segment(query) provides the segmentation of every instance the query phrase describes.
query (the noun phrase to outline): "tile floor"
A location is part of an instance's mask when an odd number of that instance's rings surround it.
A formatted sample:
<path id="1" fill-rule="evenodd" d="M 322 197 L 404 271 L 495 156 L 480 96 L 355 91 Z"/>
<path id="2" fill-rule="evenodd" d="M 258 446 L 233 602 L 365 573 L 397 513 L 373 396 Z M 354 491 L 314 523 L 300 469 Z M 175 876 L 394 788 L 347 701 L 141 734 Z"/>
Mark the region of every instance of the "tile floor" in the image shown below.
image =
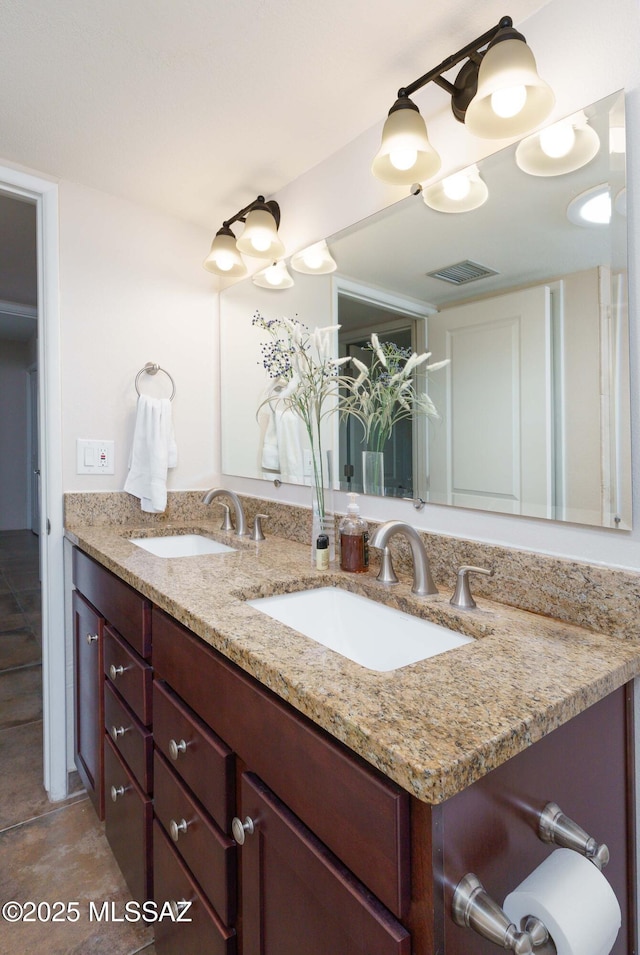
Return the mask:
<path id="1" fill-rule="evenodd" d="M 122 919 L 125 902 L 131 898 L 104 836 L 103 828 L 83 790 L 61 803 L 50 803 L 42 786 L 42 722 L 40 588 L 38 570 L 38 539 L 29 531 L 0 531 L 0 906 L 14 900 L 30 912 L 29 902 L 46 903 L 33 913 L 34 922 L 10 922 L 0 914 L 0 955 L 115 955 L 154 954 L 151 929 L 143 923 L 98 919 L 97 914 L 102 910 Z M 70 902 L 78 903 L 77 907 L 66 908 Z"/>

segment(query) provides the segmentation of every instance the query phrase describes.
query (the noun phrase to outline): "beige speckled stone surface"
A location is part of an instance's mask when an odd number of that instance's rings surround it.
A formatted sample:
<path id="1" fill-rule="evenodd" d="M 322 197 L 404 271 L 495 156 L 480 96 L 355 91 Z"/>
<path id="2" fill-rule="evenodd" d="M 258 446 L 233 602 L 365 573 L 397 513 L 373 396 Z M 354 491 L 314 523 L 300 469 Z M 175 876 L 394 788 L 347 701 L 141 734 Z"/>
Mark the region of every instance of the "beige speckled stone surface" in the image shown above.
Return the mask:
<path id="1" fill-rule="evenodd" d="M 158 558 L 128 542 L 127 537 L 154 530 L 136 512 L 128 527 L 123 525 L 120 512 L 111 512 L 111 522 L 72 527 L 72 509 L 67 509 L 67 535 L 69 539 L 303 713 L 424 802 L 437 803 L 453 795 L 640 673 L 640 644 L 623 625 L 623 636 L 601 633 L 479 598 L 477 611 L 457 612 L 449 604 L 453 581 L 435 598 L 415 598 L 410 592 L 410 577 L 390 589 L 379 584 L 373 575 L 347 575 L 335 569 L 323 573 L 312 570 L 308 546 L 272 534 L 261 545 L 221 534 L 215 521 L 164 519 L 156 530 L 165 533 L 199 531 L 237 547 L 234 553 L 174 559 Z M 247 606 L 246 598 L 328 584 L 342 586 L 467 633 L 475 642 L 387 674 L 365 669 Z M 438 583 L 446 583 L 438 558 L 433 560 Z M 583 572 L 582 566 L 567 562 L 566 575 Z M 267 511 L 271 502 L 255 502 Z M 247 498 L 247 513 L 254 513 Z"/>

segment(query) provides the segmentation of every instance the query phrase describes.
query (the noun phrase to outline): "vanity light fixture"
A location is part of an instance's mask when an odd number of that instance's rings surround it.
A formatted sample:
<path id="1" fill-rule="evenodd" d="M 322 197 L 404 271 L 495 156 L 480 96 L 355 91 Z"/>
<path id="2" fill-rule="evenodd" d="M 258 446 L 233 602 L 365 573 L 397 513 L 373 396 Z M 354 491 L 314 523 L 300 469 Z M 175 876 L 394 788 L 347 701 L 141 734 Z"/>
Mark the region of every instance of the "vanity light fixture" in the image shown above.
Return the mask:
<path id="1" fill-rule="evenodd" d="M 284 260 L 273 263 L 266 268 L 257 272 L 251 277 L 254 284 L 260 287 L 275 290 L 289 288 L 294 285 L 294 281 L 287 269 Z"/>
<path id="2" fill-rule="evenodd" d="M 550 126 L 522 140 L 516 150 L 515 157 L 518 167 L 527 174 L 537 176 L 553 176 L 562 175 L 582 168 L 596 156 L 600 148 L 600 140 L 598 134 L 588 123 L 586 115 L 582 111 L 574 116 Z"/>
<path id="3" fill-rule="evenodd" d="M 290 261 L 291 267 L 300 273 L 317 275 L 322 274 L 328 274 L 336 270 L 337 265 L 330 252 L 325 240 L 322 240 L 294 254 Z"/>
<path id="4" fill-rule="evenodd" d="M 395 185 L 407 185 L 433 177 L 440 169 L 441 159 L 429 142 L 426 126 L 417 107 L 410 96 L 432 81 L 450 94 L 453 115 L 466 125 L 473 134 L 483 138 L 508 138 L 522 135 L 541 123 L 551 112 L 556 98 L 550 88 L 537 74 L 535 60 L 522 34 L 515 30 L 511 17 L 503 17 L 497 25 L 407 86 L 400 89 L 383 128 L 381 146 L 372 164 L 372 172 L 378 178 Z M 453 83 L 444 78 L 444 74 L 464 60 L 464 64 Z"/>
<path id="5" fill-rule="evenodd" d="M 245 275 L 247 270 L 239 253 L 259 258 L 265 258 L 275 261 L 284 255 L 285 250 L 277 232 L 280 221 L 280 209 L 278 203 L 273 200 L 265 201 L 264 196 L 258 196 L 254 201 L 224 222 L 214 238 L 210 252 L 203 264 L 205 269 L 220 275 L 230 277 L 239 277 Z M 237 240 L 230 227 L 236 222 L 246 223 L 241 235 Z"/>
<path id="6" fill-rule="evenodd" d="M 425 204 L 436 211 L 447 213 L 460 213 L 472 211 L 485 203 L 488 197 L 488 187 L 481 177 L 477 166 L 473 165 L 424 188 L 422 193 Z"/>
<path id="7" fill-rule="evenodd" d="M 567 207 L 567 216 L 572 223 L 579 226 L 588 227 L 608 226 L 610 222 L 612 213 L 612 204 L 610 188 L 608 183 L 602 183 L 587 190 L 574 198 Z"/>

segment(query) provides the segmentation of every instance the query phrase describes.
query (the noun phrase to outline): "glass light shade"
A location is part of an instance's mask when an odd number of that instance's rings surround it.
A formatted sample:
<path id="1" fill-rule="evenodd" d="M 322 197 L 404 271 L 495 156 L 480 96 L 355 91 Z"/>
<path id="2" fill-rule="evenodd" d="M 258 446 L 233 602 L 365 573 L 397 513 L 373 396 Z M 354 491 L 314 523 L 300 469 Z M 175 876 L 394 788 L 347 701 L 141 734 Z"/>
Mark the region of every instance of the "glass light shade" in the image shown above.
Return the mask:
<path id="1" fill-rule="evenodd" d="M 256 273 L 251 277 L 254 284 L 260 287 L 274 290 L 288 288 L 293 286 L 294 282 L 286 267 L 284 261 L 278 261 Z"/>
<path id="2" fill-rule="evenodd" d="M 507 138 L 523 135 L 546 119 L 554 106 L 555 98 L 551 89 L 538 75 L 534 56 L 525 42 L 516 38 L 501 40 L 488 48 L 479 67 L 477 91 L 466 110 L 465 123 L 470 132 L 482 138 Z M 500 116 L 495 108 L 500 108 L 496 102 L 501 95 L 506 102 Z M 513 107 L 509 108 L 510 95 L 513 94 Z M 517 102 L 521 97 L 522 107 L 517 110 Z"/>
<path id="3" fill-rule="evenodd" d="M 327 274 L 336 270 L 337 265 L 330 252 L 325 240 L 322 240 L 302 250 L 293 255 L 290 262 L 293 269 L 304 274 Z"/>
<path id="4" fill-rule="evenodd" d="M 257 208 L 250 211 L 247 216 L 245 226 L 241 235 L 236 244 L 239 251 L 250 256 L 275 260 L 284 255 L 285 249 L 278 236 L 275 218 L 267 208 Z"/>
<path id="5" fill-rule="evenodd" d="M 235 278 L 246 275 L 247 269 L 238 251 L 235 237 L 230 230 L 220 229 L 213 240 L 209 254 L 203 264 L 205 269 L 218 275 Z"/>
<path id="6" fill-rule="evenodd" d="M 567 217 L 575 225 L 587 227 L 607 226 L 611 220 L 612 208 L 610 189 L 608 183 L 602 183 L 597 186 L 587 190 L 576 197 L 570 202 L 567 208 Z"/>
<path id="7" fill-rule="evenodd" d="M 488 197 L 488 189 L 485 182 L 481 178 L 477 166 L 472 166 L 425 188 L 423 192 L 423 199 L 426 205 L 439 212 L 452 213 L 461 213 L 470 211 L 479 207 L 485 203 Z"/>
<path id="8" fill-rule="evenodd" d="M 562 175 L 576 170 L 584 166 L 596 156 L 600 148 L 600 140 L 594 129 L 590 127 L 582 115 L 553 125 L 542 131 L 526 138 L 520 142 L 516 150 L 515 156 L 518 167 L 527 174 L 537 176 L 553 176 Z M 573 132 L 573 140 L 568 151 L 560 155 L 549 155 L 550 151 L 561 152 L 566 131 Z M 546 136 L 555 137 L 551 142 L 551 148 L 545 141 Z M 571 143 L 569 138 L 566 143 Z"/>
<path id="9" fill-rule="evenodd" d="M 441 165 L 441 159 L 429 142 L 425 123 L 417 109 L 406 108 L 392 109 L 384 125 L 381 146 L 372 163 L 371 170 L 374 176 L 393 185 L 410 185 L 417 182 L 429 179 L 437 173 Z"/>

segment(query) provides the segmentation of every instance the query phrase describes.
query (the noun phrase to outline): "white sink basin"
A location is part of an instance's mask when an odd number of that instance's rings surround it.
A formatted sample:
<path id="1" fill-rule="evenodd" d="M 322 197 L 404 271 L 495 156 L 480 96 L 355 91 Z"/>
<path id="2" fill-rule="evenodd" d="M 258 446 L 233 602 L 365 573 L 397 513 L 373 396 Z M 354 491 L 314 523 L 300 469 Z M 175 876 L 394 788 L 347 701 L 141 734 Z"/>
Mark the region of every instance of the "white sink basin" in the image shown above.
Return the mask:
<path id="1" fill-rule="evenodd" d="M 444 652 L 472 641 L 470 637 L 339 588 L 327 587 L 250 600 L 248 604 L 330 649 L 367 668 L 382 672 L 394 670 Z"/>
<path id="2" fill-rule="evenodd" d="M 198 534 L 186 534 L 144 538 L 130 538 L 129 541 L 157 556 L 168 558 L 196 556 L 208 554 L 217 554 L 233 552 L 234 548 Z"/>

